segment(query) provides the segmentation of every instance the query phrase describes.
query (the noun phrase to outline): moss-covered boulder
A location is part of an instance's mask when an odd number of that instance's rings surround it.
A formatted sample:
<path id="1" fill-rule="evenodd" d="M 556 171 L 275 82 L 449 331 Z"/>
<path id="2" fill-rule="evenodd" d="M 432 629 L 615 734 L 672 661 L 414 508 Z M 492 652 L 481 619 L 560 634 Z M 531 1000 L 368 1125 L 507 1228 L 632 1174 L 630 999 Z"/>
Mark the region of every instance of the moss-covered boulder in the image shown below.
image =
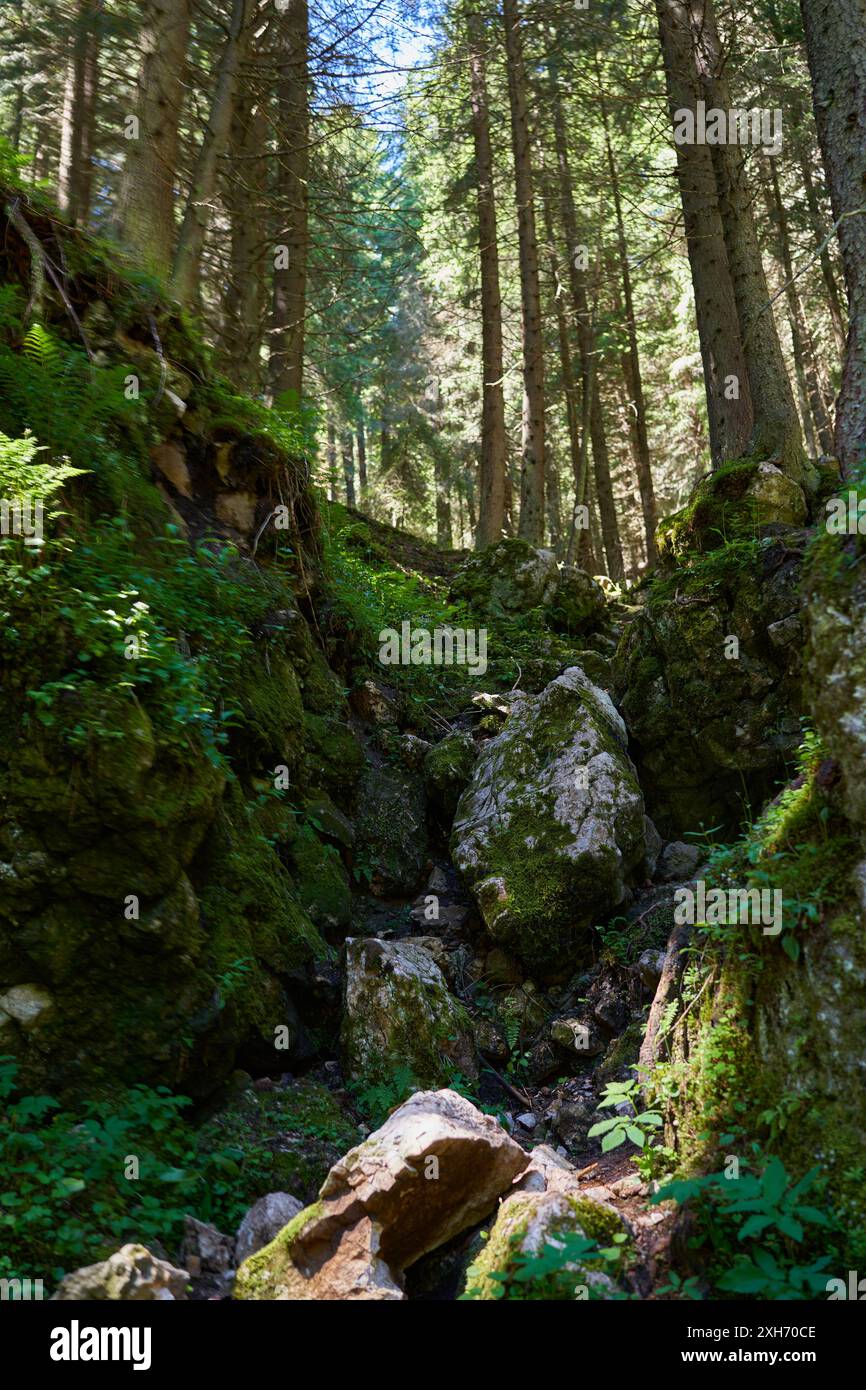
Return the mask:
<path id="1" fill-rule="evenodd" d="M 504 1299 L 557 1301 L 594 1300 L 614 1297 L 618 1289 L 599 1250 L 610 1245 L 616 1235 L 625 1235 L 625 1229 L 616 1213 L 587 1197 L 579 1196 L 576 1183 L 572 1191 L 516 1192 L 503 1202 L 483 1251 L 467 1270 L 463 1298 L 474 1302 Z M 549 1258 L 553 1252 L 563 1252 L 557 1268 L 549 1273 Z M 538 1274 L 532 1275 L 533 1261 L 538 1264 Z M 569 1257 L 569 1247 L 576 1253 Z"/>
<path id="2" fill-rule="evenodd" d="M 352 898 L 348 874 L 337 849 L 332 845 L 325 843 L 311 827 L 304 827 L 294 839 L 291 848 L 291 868 L 298 900 L 313 922 L 322 930 L 345 928 L 351 920 Z"/>
<path id="3" fill-rule="evenodd" d="M 535 548 L 526 540 L 507 538 L 469 558 L 453 578 L 451 590 L 452 599 L 463 602 L 475 613 L 499 619 L 514 619 L 546 604 L 552 599 L 558 583 L 558 566 L 553 552 Z"/>
<path id="4" fill-rule="evenodd" d="M 741 460 L 726 464 L 701 480 L 684 509 L 662 520 L 657 529 L 656 538 L 661 563 L 681 563 L 688 554 L 703 554 L 738 540 L 758 538 L 766 526 L 802 527 L 806 523 L 808 510 L 805 494 L 799 484 L 772 463 Z"/>
<path id="5" fill-rule="evenodd" d="M 391 942 L 372 937 L 347 940 L 342 1048 L 345 1071 L 354 1081 L 365 1086 L 390 1081 L 400 1069 L 408 1069 L 418 1086 L 434 1086 L 446 1084 L 457 1073 L 469 1080 L 477 1080 L 477 1061 L 471 1024 L 465 1009 L 449 992 L 441 970 L 429 952 L 411 940 Z"/>
<path id="6" fill-rule="evenodd" d="M 527 1156 L 497 1122 L 451 1090 L 416 1093 L 389 1117 L 385 1124 L 332 1168 L 315 1204 L 305 1209 L 268 1245 L 239 1268 L 234 1297 L 240 1299 L 294 1300 L 403 1299 L 402 1272 L 430 1251 L 441 1246 L 482 1219 L 527 1165 Z"/>
<path id="7" fill-rule="evenodd" d="M 837 760 L 842 770 L 846 802 L 852 822 L 866 826 L 866 580 L 861 563 L 866 552 L 866 537 L 852 536 L 841 537 L 826 534 L 817 539 L 809 553 L 806 575 L 808 650 L 807 655 L 807 687 L 811 707 L 827 751 Z"/>
<path id="8" fill-rule="evenodd" d="M 546 975 L 573 966 L 586 951 L 592 926 L 626 899 L 629 882 L 641 872 L 645 854 L 644 801 L 628 754 L 625 728 L 609 697 L 590 682 L 579 668 L 570 668 L 537 696 L 512 695 L 509 718 L 502 732 L 483 747 L 476 770 L 458 808 L 452 838 L 453 859 L 476 898 L 491 937 L 533 970 Z"/>
<path id="9" fill-rule="evenodd" d="M 478 751 L 474 740 L 468 733 L 455 731 L 431 747 L 424 757 L 423 772 L 428 798 L 432 806 L 449 829 L 460 798 L 471 777 L 478 755 Z"/>
<path id="10" fill-rule="evenodd" d="M 586 572 L 574 566 L 563 566 L 559 572 L 554 592 L 547 605 L 545 613 L 548 624 L 556 631 L 572 636 L 583 636 L 603 628 L 608 615 L 608 603 L 601 586 Z"/>
<path id="11" fill-rule="evenodd" d="M 713 552 L 652 585 L 641 613 L 627 628 L 614 660 L 613 685 L 631 736 L 631 747 L 652 818 L 666 837 L 716 826 L 735 832 L 742 822 L 744 802 L 756 809 L 771 795 L 799 746 L 802 709 L 802 637 L 800 582 L 805 537 L 794 531 L 789 538 L 738 543 Z"/>

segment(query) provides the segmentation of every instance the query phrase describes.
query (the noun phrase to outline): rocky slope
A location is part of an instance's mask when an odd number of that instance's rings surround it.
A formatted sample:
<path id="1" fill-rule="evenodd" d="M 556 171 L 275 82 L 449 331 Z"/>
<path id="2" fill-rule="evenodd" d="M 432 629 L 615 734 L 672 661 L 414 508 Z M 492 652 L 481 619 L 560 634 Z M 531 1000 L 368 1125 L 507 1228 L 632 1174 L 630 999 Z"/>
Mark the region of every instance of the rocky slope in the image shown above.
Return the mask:
<path id="1" fill-rule="evenodd" d="M 49 297 L 41 339 L 23 319 L 29 253 L 7 225 L 0 268 L 8 289 L 1 347 L 3 468 L 30 427 L 51 456 L 82 470 L 54 502 L 40 553 L 4 540 L 0 818 L 0 1085 L 13 1106 L 1 1141 L 23 1192 L 28 1180 L 16 1137 L 22 1128 L 66 1163 L 54 1200 L 96 1259 L 60 1282 L 56 1297 L 317 1299 L 669 1297 L 690 1277 L 699 1294 L 733 1291 L 755 1246 L 714 1245 L 711 1185 L 651 1201 L 660 1179 L 709 1180 L 732 1155 L 746 1172 L 784 1172 L 786 1192 L 809 1171 L 834 1218 L 822 1237 L 826 1260 L 858 1258 L 863 876 L 859 539 L 820 535 L 821 493 L 809 497 L 771 466 L 742 460 L 703 484 L 684 512 L 661 528 L 662 569 L 647 587 L 622 596 L 521 541 L 504 541 L 480 557 L 448 556 L 315 498 L 290 424 L 226 391 L 185 323 L 89 243 L 30 208 L 33 232 L 66 266 L 63 294 Z M 181 1091 L 196 1104 L 175 1152 L 148 1149 L 144 1178 L 179 1182 L 209 1153 L 207 1173 L 172 1212 L 148 1189 L 152 1226 L 124 1204 L 121 1174 L 80 1153 L 134 1101 L 139 1124 Z M 382 664 L 381 629 L 485 628 L 487 669 Z M 778 892 L 778 922 L 677 919 L 684 891 Z M 7 1259 L 23 1274 L 71 1268 L 68 1250 L 51 1250 L 53 1208 L 38 1235 L 18 1235 Z M 795 1216 L 762 1249 L 790 1282 L 816 1253 Z M 101 401 L 100 416 L 77 436 L 70 384 Z"/>

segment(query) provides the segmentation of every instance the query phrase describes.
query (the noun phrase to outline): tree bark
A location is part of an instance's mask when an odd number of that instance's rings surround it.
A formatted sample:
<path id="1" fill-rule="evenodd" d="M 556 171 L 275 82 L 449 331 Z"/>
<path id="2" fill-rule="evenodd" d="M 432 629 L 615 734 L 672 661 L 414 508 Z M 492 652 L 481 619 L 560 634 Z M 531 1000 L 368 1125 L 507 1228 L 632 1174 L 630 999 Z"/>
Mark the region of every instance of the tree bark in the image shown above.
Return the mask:
<path id="1" fill-rule="evenodd" d="M 753 409 L 735 296 L 719 205 L 711 148 L 696 144 L 676 144 L 677 171 L 691 272 L 707 399 L 711 454 L 714 467 L 745 454 L 753 427 Z M 692 45 L 688 0 L 655 0 L 671 117 L 681 110 L 695 111 L 700 95 Z"/>
<path id="2" fill-rule="evenodd" d="M 866 52 L 862 38 L 866 29 L 866 0 L 801 0 L 817 127 L 842 254 L 848 300 L 849 324 L 846 359 L 836 421 L 836 452 L 846 477 L 866 463 Z"/>
<path id="3" fill-rule="evenodd" d="M 747 447 L 750 454 L 775 459 L 795 481 L 804 481 L 807 470 L 800 423 L 772 308 L 752 210 L 753 196 L 747 175 L 744 151 L 730 143 L 711 146 L 711 158 L 715 173 L 720 211 L 754 413 L 753 431 Z M 698 75 L 708 107 L 730 112 L 734 106 L 727 76 L 726 55 L 718 30 L 713 0 L 691 0 L 693 46 Z"/>
<path id="4" fill-rule="evenodd" d="M 480 550 L 498 541 L 503 533 L 505 506 L 506 443 L 502 330 L 502 311 L 493 169 L 486 74 L 486 44 L 482 17 L 467 6 L 466 17 L 469 45 L 472 120 L 477 186 L 482 332 L 482 419 L 481 426 L 478 528 L 475 537 L 475 548 Z"/>
<path id="5" fill-rule="evenodd" d="M 359 419 L 356 436 L 357 448 L 359 492 L 362 500 L 367 490 L 367 453 L 365 420 L 362 412 Z"/>
<path id="6" fill-rule="evenodd" d="M 299 406 L 302 399 L 305 337 L 308 225 L 309 136 L 310 125 L 308 57 L 309 19 L 307 0 L 289 0 L 277 26 L 281 47 L 278 98 L 280 138 L 288 143 L 278 162 L 278 199 L 280 214 L 273 284 L 272 315 L 270 338 L 270 383 L 273 400 L 281 399 L 290 406 Z"/>
<path id="7" fill-rule="evenodd" d="M 146 268 L 167 276 L 170 269 L 175 237 L 174 204 L 178 161 L 179 129 L 190 22 L 190 0 L 146 0 L 140 38 L 141 63 L 138 80 L 137 137 L 130 139 L 123 180 L 121 223 L 123 239 Z"/>
<path id="8" fill-rule="evenodd" d="M 635 460 L 643 516 L 647 564 L 652 565 L 657 557 L 655 537 L 657 517 L 648 434 L 645 399 L 643 391 L 633 295 L 622 207 L 619 174 L 610 137 L 608 117 L 599 75 L 599 87 L 607 156 L 617 225 L 617 239 L 628 343 L 628 349 L 623 359 L 624 379 L 629 395 L 629 422 L 634 444 Z"/>
<path id="9" fill-rule="evenodd" d="M 557 325 L 559 354 L 574 491 L 572 518 L 568 538 L 561 537 L 556 531 L 553 535 L 554 547 L 559 555 L 560 548 L 565 550 L 569 563 L 573 563 L 577 509 L 585 504 L 586 484 L 586 458 L 581 446 L 577 393 L 572 361 L 568 319 L 565 308 L 564 289 L 562 282 L 562 269 L 557 251 L 550 180 L 545 170 L 543 174 L 542 199 L 549 268 L 553 290 L 553 302 Z"/>
<path id="10" fill-rule="evenodd" d="M 351 507 L 356 506 L 354 453 L 354 438 L 351 429 L 345 429 L 342 438 L 342 454 L 346 499 L 347 505 Z"/>
<path id="11" fill-rule="evenodd" d="M 582 431 L 580 489 L 581 493 L 580 506 L 589 497 L 587 440 L 591 438 L 597 502 L 604 507 L 605 549 L 610 577 L 618 580 L 623 574 L 622 555 L 612 491 L 603 407 L 598 387 L 594 308 L 590 311 L 585 272 L 581 267 L 573 184 L 568 149 L 567 133 L 558 82 L 555 60 L 551 57 L 548 66 L 550 95 L 554 121 L 554 133 L 562 211 L 569 271 L 569 287 L 577 330 L 582 389 Z M 597 558 L 601 555 L 600 546 L 595 547 Z M 590 506 L 591 517 L 595 520 L 595 513 Z M 599 247 L 601 243 L 601 231 L 599 227 Z"/>
<path id="12" fill-rule="evenodd" d="M 331 503 L 337 501 L 337 459 L 336 428 L 332 417 L 328 414 L 327 423 L 327 449 L 326 456 L 328 469 L 329 495 Z"/>
<path id="13" fill-rule="evenodd" d="M 233 0 L 229 30 L 220 56 L 212 105 L 193 169 L 188 200 L 176 246 L 171 283 L 172 291 L 181 304 L 189 306 L 199 285 L 202 254 L 212 205 L 216 191 L 219 162 L 226 148 L 230 133 L 236 88 L 243 50 L 249 32 L 248 23 L 253 5 L 251 0 Z"/>
<path id="14" fill-rule="evenodd" d="M 261 353 L 265 298 L 265 248 L 262 242 L 267 170 L 267 120 L 262 102 L 244 85 L 239 88 L 229 135 L 229 171 L 223 193 L 231 229 L 230 265 L 225 299 L 221 341 L 222 370 L 239 389 L 255 394 L 260 391 L 262 374 Z"/>
<path id="15" fill-rule="evenodd" d="M 818 371 L 796 282 L 791 248 L 788 218 L 774 162 L 770 161 L 769 191 L 771 216 L 778 230 L 780 256 L 785 283 L 796 365 L 802 377 L 807 409 L 811 415 L 821 449 L 826 455 L 832 453 L 833 441 L 832 429 L 821 392 Z"/>
<path id="16" fill-rule="evenodd" d="M 503 14 L 508 65 L 508 82 L 517 210 L 523 333 L 523 378 L 524 382 L 521 486 L 519 536 L 535 544 L 543 543 L 545 523 L 545 456 L 544 355 L 535 210 L 526 81 L 520 16 L 517 0 L 503 0 Z"/>
<path id="17" fill-rule="evenodd" d="M 434 447 L 433 454 L 437 545 L 442 549 L 451 549 L 453 545 L 451 509 L 448 477 L 443 457 L 438 448 Z"/>
<path id="18" fill-rule="evenodd" d="M 61 138 L 58 174 L 58 202 L 61 212 L 73 222 L 82 223 L 87 220 L 91 198 L 92 182 L 92 162 L 97 82 L 97 58 L 99 42 L 97 23 L 102 7 L 102 0 L 79 0 L 72 37 L 72 49 L 66 71 L 61 127 Z"/>
<path id="19" fill-rule="evenodd" d="M 812 229 L 818 246 L 822 248 L 819 258 L 835 340 L 840 360 L 844 360 L 847 333 L 839 289 L 828 245 L 829 228 L 823 215 L 808 156 L 803 144 L 799 143 L 797 152 Z"/>

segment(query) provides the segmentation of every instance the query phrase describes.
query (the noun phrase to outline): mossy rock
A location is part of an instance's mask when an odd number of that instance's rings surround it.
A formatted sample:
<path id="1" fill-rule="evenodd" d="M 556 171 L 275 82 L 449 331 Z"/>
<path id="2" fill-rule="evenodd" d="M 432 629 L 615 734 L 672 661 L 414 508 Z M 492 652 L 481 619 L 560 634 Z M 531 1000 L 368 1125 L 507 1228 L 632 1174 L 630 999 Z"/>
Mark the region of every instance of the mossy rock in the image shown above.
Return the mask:
<path id="1" fill-rule="evenodd" d="M 621 702 L 650 815 L 664 835 L 675 838 L 706 826 L 736 835 L 744 818 L 744 802 L 756 811 L 773 792 L 799 747 L 803 706 L 801 647 L 801 581 L 804 541 L 800 532 L 790 538 L 736 543 L 714 551 L 651 586 L 642 611 L 626 628 L 613 664 L 613 690 Z"/>
<path id="2" fill-rule="evenodd" d="M 628 754 L 625 727 L 607 695 L 592 684 L 578 667 L 557 678 L 538 696 L 512 695 L 510 716 L 502 732 L 483 746 L 473 778 L 459 804 L 451 841 L 455 863 L 475 896 L 487 928 L 495 942 L 544 978 L 573 969 L 589 948 L 592 927 L 626 898 L 629 880 L 641 872 L 645 855 L 645 824 L 642 794 Z"/>
<path id="3" fill-rule="evenodd" d="M 355 824 L 356 834 L 355 859 L 357 869 L 367 877 L 374 891 L 379 895 L 410 894 L 417 888 L 427 857 L 426 800 L 422 778 L 404 767 L 387 763 L 375 764 L 367 763 L 358 789 L 358 810 Z"/>
<path id="4" fill-rule="evenodd" d="M 662 563 L 679 564 L 690 554 L 703 554 L 738 540 L 758 538 L 765 526 L 776 525 L 803 527 L 807 518 L 807 504 L 803 489 L 773 464 L 747 459 L 727 463 L 703 479 L 697 486 L 685 508 L 662 521 L 657 528 L 656 541 Z"/>
<path id="5" fill-rule="evenodd" d="M 347 927 L 351 919 L 352 899 L 349 878 L 338 852 L 334 847 L 323 842 L 311 827 L 304 827 L 294 839 L 291 849 L 291 870 L 299 903 L 320 930 L 332 930 Z"/>
<path id="6" fill-rule="evenodd" d="M 594 1299 L 612 1298 L 618 1290 L 597 1250 L 610 1245 L 615 1236 L 626 1233 L 618 1214 L 590 1199 L 570 1194 L 548 1192 L 515 1194 L 503 1202 L 482 1253 L 467 1270 L 463 1299 L 471 1301 L 509 1300 L 530 1301 L 574 1301 L 575 1297 Z M 536 1278 L 526 1278 L 534 1260 L 539 1260 L 552 1247 L 561 1246 L 563 1237 L 587 1241 L 590 1247 L 584 1260 L 563 1262 L 561 1269 L 549 1275 L 539 1271 Z"/>
<path id="7" fill-rule="evenodd" d="M 553 552 L 537 549 L 524 540 L 514 538 L 503 540 L 469 558 L 453 578 L 451 589 L 451 599 L 464 603 L 476 614 L 498 619 L 513 619 L 541 607 L 553 598 L 558 579 L 558 566 Z"/>
<path id="8" fill-rule="evenodd" d="M 423 771 L 427 794 L 449 829 L 454 817 L 459 799 L 471 777 L 478 754 L 476 745 L 470 734 L 455 732 L 448 735 L 429 750 L 424 758 Z"/>
<path id="9" fill-rule="evenodd" d="M 580 636 L 596 631 L 604 626 L 608 618 L 607 600 L 601 587 L 588 573 L 574 566 L 564 566 L 560 571 L 554 592 L 545 609 L 546 621 L 556 631 L 571 636 Z"/>
<path id="10" fill-rule="evenodd" d="M 341 1042 L 345 1070 L 356 1085 L 365 1089 L 391 1082 L 398 1071 L 409 1071 L 418 1089 L 432 1089 L 449 1084 L 457 1071 L 467 1082 L 477 1080 L 477 1063 L 470 1019 L 462 1005 L 450 994 L 441 971 L 431 955 L 414 941 L 388 942 L 373 937 L 347 941 L 344 1016 Z"/>

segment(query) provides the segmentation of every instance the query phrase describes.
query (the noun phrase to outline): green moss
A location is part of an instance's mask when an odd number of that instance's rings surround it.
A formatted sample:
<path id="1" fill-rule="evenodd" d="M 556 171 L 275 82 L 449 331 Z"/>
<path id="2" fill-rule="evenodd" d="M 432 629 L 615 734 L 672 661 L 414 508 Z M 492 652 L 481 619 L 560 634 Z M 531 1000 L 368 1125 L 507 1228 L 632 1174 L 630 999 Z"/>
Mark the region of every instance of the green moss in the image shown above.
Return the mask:
<path id="1" fill-rule="evenodd" d="M 233 1296 L 237 1300 L 269 1300 L 279 1298 L 303 1297 L 304 1276 L 293 1265 L 292 1248 L 303 1231 L 324 1213 L 324 1203 L 318 1202 L 299 1213 L 277 1236 L 274 1240 L 243 1263 L 238 1271 Z"/>
<path id="2" fill-rule="evenodd" d="M 772 486 L 767 485 L 757 460 L 746 459 L 728 462 L 700 482 L 685 508 L 660 522 L 656 534 L 661 562 L 679 564 L 690 554 L 702 554 L 738 541 L 756 539 L 761 527 L 771 522 L 780 521 L 795 525 L 805 522 L 805 503 L 795 484 L 789 479 L 772 477 Z"/>
<path id="3" fill-rule="evenodd" d="M 194 868 L 194 879 L 200 883 L 200 901 L 209 927 L 218 971 L 237 959 L 250 957 L 267 965 L 271 969 L 285 975 L 316 959 L 328 959 L 329 949 L 300 903 L 292 880 L 273 847 L 256 833 L 248 811 L 238 790 L 233 790 Z M 255 992 L 252 988 L 244 990 L 245 1000 L 255 1011 Z"/>
<path id="4" fill-rule="evenodd" d="M 512 1197 L 502 1206 L 484 1249 L 467 1271 L 463 1297 L 475 1301 L 487 1301 L 498 1298 L 528 1300 L 573 1300 L 575 1286 L 588 1281 L 586 1277 L 611 1272 L 611 1266 L 599 1258 L 589 1258 L 581 1265 L 553 1274 L 540 1274 L 534 1279 L 525 1278 L 534 1260 L 542 1255 L 542 1251 L 529 1248 L 528 1240 L 532 1221 L 539 1207 L 538 1198 L 530 1194 Z M 569 1235 L 583 1236 L 601 1246 L 609 1246 L 615 1236 L 623 1233 L 623 1225 L 619 1217 L 588 1198 L 568 1196 L 564 1201 L 567 1209 L 558 1218 L 544 1222 L 545 1242 L 554 1242 L 557 1237 Z M 615 1269 L 621 1268 L 628 1256 L 624 1247 L 619 1262 Z M 513 1277 L 519 1272 L 521 1276 L 519 1281 Z"/>
<path id="5" fill-rule="evenodd" d="M 299 831 L 291 846 L 291 864 L 298 900 L 314 922 L 322 929 L 348 926 L 351 917 L 352 901 L 348 877 L 339 854 L 332 846 L 323 843 L 312 828 L 304 827 Z"/>

